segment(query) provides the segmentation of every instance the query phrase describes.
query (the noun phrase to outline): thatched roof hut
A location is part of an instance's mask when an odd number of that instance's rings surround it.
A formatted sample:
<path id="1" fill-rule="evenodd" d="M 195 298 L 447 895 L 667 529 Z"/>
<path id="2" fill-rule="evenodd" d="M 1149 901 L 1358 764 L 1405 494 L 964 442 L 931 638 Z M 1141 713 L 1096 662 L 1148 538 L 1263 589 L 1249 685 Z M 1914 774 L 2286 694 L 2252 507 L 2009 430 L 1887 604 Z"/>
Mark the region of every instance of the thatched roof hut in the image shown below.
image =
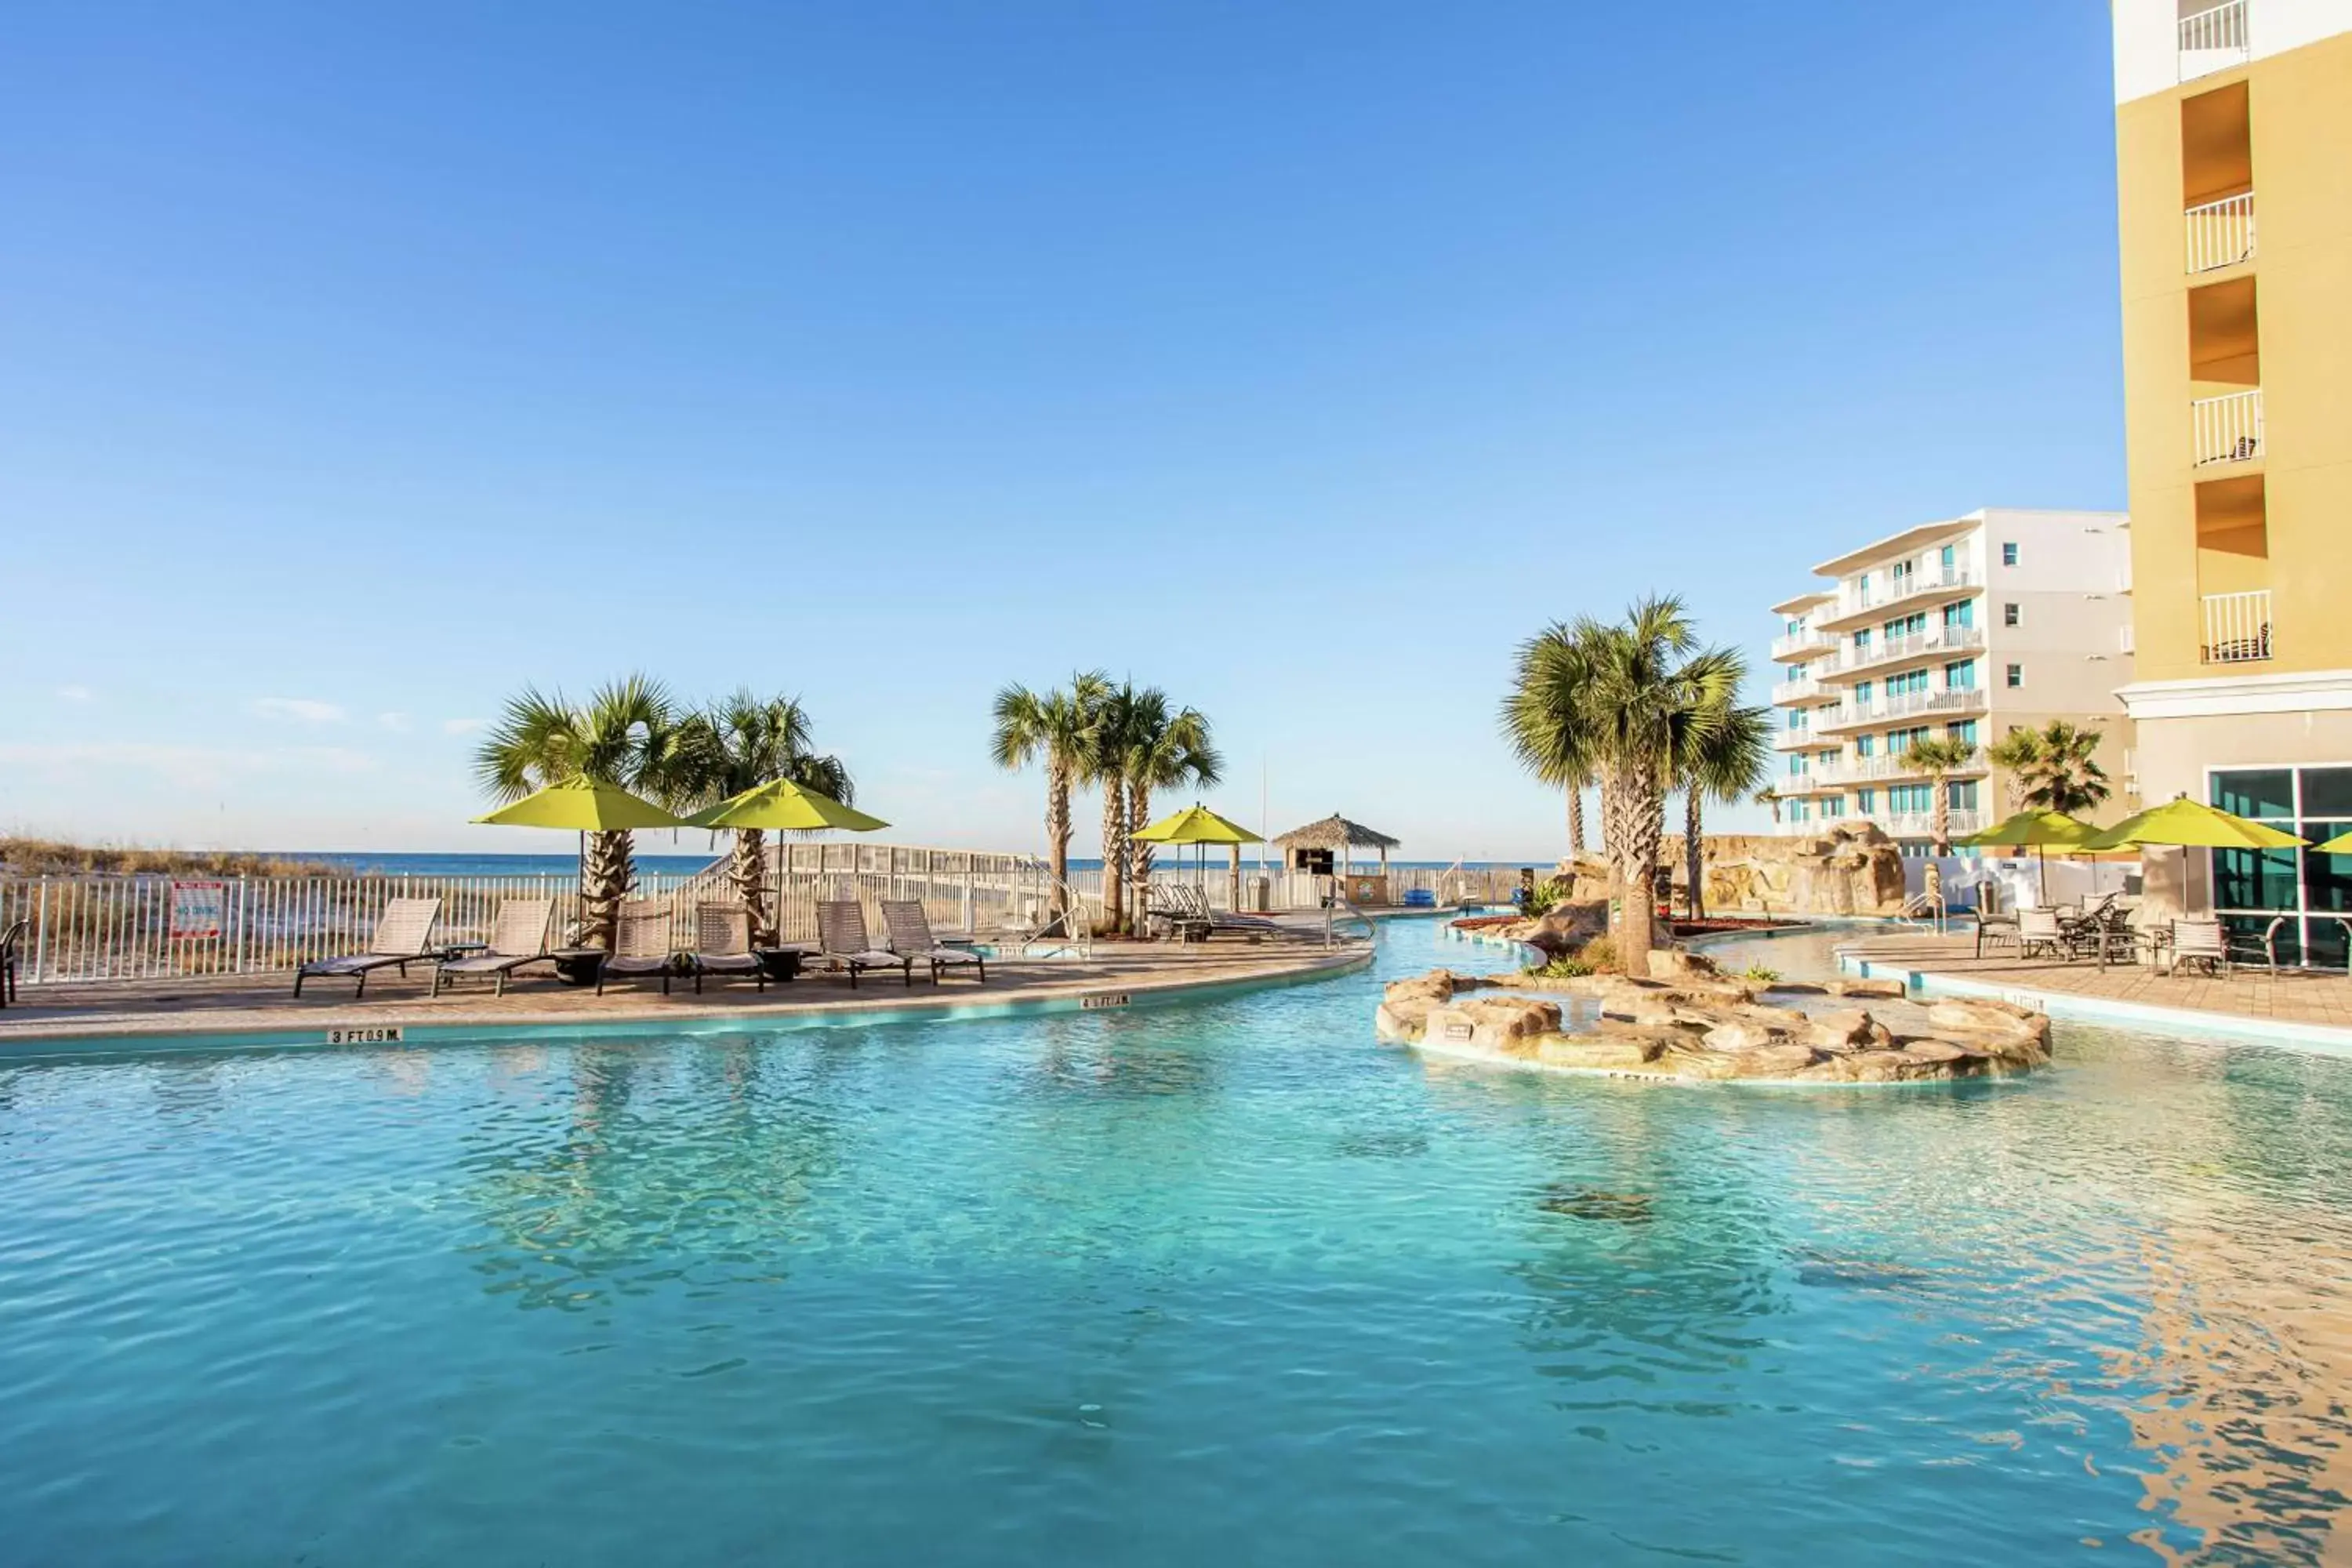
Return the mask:
<path id="1" fill-rule="evenodd" d="M 1336 814 L 1276 837 L 1273 841 L 1288 860 L 1295 848 L 1328 848 L 1344 868 L 1351 848 L 1364 847 L 1377 849 L 1381 868 L 1385 871 L 1389 850 L 1399 846 L 1402 841 Z"/>

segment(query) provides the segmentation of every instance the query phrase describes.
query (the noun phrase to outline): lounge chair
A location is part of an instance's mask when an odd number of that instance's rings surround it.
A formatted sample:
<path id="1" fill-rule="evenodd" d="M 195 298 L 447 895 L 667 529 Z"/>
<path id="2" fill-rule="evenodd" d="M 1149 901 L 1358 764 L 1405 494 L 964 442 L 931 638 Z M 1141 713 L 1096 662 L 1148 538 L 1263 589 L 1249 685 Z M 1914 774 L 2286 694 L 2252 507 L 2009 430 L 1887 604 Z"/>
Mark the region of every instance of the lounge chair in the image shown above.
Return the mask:
<path id="1" fill-rule="evenodd" d="M 940 984 L 943 969 L 969 964 L 976 967 L 979 983 L 986 984 L 984 957 L 971 948 L 945 946 L 934 939 L 923 903 L 914 900 L 884 900 L 880 904 L 891 951 L 913 960 L 929 963 L 934 985 Z"/>
<path id="2" fill-rule="evenodd" d="M 647 902 L 625 905 L 619 914 L 614 947 L 598 966 L 596 988 L 600 996 L 609 980 L 660 977 L 664 994 L 669 994 L 671 978 L 676 970 L 676 950 L 672 939 L 673 913 L 666 908 L 656 909 Z"/>
<path id="3" fill-rule="evenodd" d="M 299 966 L 293 994 L 299 997 L 308 978 L 353 976 L 359 981 L 354 998 L 363 995 L 367 974 L 379 968 L 396 966 L 404 976 L 411 962 L 436 962 L 439 955 L 427 945 L 438 915 L 439 898 L 399 898 L 389 900 L 366 952 L 310 961 Z"/>
<path id="4" fill-rule="evenodd" d="M 854 990 L 859 974 L 865 970 L 899 968 L 907 986 L 910 988 L 913 955 L 896 953 L 875 946 L 870 940 L 858 900 L 818 900 L 816 907 L 820 939 L 819 956 L 847 971 Z"/>
<path id="5" fill-rule="evenodd" d="M 705 903 L 697 906 L 697 948 L 686 960 L 695 978 L 697 994 L 701 994 L 705 975 L 727 978 L 752 978 L 762 992 L 766 980 L 765 966 L 751 947 L 751 912 L 738 904 Z"/>
<path id="6" fill-rule="evenodd" d="M 442 962 L 437 968 L 434 984 L 436 994 L 458 979 L 478 976 L 495 978 L 497 994 L 502 995 L 509 975 L 526 964 L 548 960 L 547 941 L 552 915 L 553 900 L 508 900 L 500 902 L 485 952 Z"/>
<path id="7" fill-rule="evenodd" d="M 1177 909 L 1181 910 L 1189 920 L 1204 929 L 1204 935 L 1219 931 L 1235 931 L 1259 935 L 1282 935 L 1285 929 L 1276 921 L 1262 917 L 1234 913 L 1220 913 L 1210 907 L 1202 891 L 1198 888 L 1179 883 L 1170 885 L 1165 890 Z"/>
<path id="8" fill-rule="evenodd" d="M 1170 934 L 1181 942 L 1206 940 L 1213 933 L 1213 926 L 1204 910 L 1198 910 L 1182 895 L 1189 890 L 1173 884 L 1166 885 L 1154 884 L 1149 890 L 1146 916 L 1148 921 L 1165 925 Z"/>
<path id="9" fill-rule="evenodd" d="M 29 924 L 28 921 L 19 919 L 0 934 L 0 1006 L 4 1006 L 17 999 L 18 948 Z"/>

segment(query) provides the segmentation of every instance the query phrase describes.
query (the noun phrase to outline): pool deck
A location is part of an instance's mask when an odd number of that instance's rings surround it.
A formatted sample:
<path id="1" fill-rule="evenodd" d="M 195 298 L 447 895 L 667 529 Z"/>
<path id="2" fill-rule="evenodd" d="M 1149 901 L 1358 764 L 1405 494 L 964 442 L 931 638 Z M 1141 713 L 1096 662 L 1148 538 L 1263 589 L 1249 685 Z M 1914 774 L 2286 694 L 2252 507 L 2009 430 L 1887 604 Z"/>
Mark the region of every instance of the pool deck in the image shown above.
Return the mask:
<path id="1" fill-rule="evenodd" d="M 2242 968 L 2227 978 L 2156 973 L 2138 963 L 2112 965 L 2103 972 L 2088 959 L 2065 963 L 2045 958 L 2021 959 L 2011 951 L 1977 957 L 1974 935 L 1905 931 L 1857 938 L 1838 947 L 1843 963 L 1851 970 L 1865 964 L 1874 975 L 1903 972 L 1926 990 L 1996 994 L 2042 1006 L 2054 1017 L 2158 1027 L 2175 1032 L 2292 1041 L 2352 1051 L 2352 982 L 2341 971 L 2284 973 L 2274 978 L 2263 970 Z"/>
<path id="2" fill-rule="evenodd" d="M 1370 963 L 1372 950 L 1361 942 L 1327 949 L 1317 932 L 1256 942 L 1223 938 L 1202 943 L 1102 942 L 1088 958 L 991 960 L 984 987 L 967 971 L 951 973 L 936 987 L 919 970 L 911 989 L 896 974 L 866 973 L 853 991 L 846 977 L 820 973 L 759 989 L 740 981 L 709 981 L 698 995 L 690 978 L 673 978 L 669 995 L 656 983 L 614 984 L 604 994 L 558 983 L 542 968 L 517 979 L 502 998 L 480 982 L 435 995 L 427 969 L 371 976 L 366 997 L 354 1000 L 351 980 L 311 980 L 296 999 L 289 974 L 49 985 L 27 989 L 0 1014 L 0 1060 L 64 1043 L 266 1037 L 255 1043 L 325 1043 L 329 1030 L 400 1028 L 404 1037 L 459 1038 L 513 1028 L 629 1033 L 652 1024 L 716 1032 L 965 1016 L 1000 1016 L 1166 1003 L 1352 973 Z"/>

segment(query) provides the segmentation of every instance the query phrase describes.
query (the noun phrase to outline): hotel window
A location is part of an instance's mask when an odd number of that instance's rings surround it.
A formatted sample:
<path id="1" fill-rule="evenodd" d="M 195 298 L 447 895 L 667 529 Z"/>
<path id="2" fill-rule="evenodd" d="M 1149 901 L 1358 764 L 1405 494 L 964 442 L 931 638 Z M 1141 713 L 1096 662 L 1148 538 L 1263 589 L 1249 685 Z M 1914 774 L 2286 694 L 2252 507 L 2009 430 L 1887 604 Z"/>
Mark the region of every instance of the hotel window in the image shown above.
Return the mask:
<path id="1" fill-rule="evenodd" d="M 2021 664 L 2012 663 L 2006 666 L 2005 678 L 2005 686 L 2009 689 L 2021 689 L 2024 684 L 2024 673 Z"/>
<path id="2" fill-rule="evenodd" d="M 1973 627 L 1973 600 L 1965 600 L 1945 606 L 1942 611 L 1942 624 L 1946 633 Z"/>
<path id="3" fill-rule="evenodd" d="M 1914 563 L 1907 560 L 1895 563 L 1890 572 L 1890 584 L 1891 596 L 1900 598 L 1911 586 L 1914 572 Z"/>
<path id="4" fill-rule="evenodd" d="M 1889 642 L 1901 637 L 1923 634 L 1927 628 L 1926 612 L 1917 612 L 1906 616 L 1891 620 L 1884 624 L 1882 630 Z"/>
<path id="5" fill-rule="evenodd" d="M 2342 971 L 2347 960 L 2345 932 L 2337 920 L 2352 917 L 2352 857 L 2321 854 L 2313 849 L 2268 851 L 2211 850 L 2212 905 L 2234 934 L 2259 942 L 2273 918 L 2288 916 L 2276 939 L 2279 960 Z M 2299 836 L 2315 845 L 2352 828 L 2352 765 L 2215 771 L 2209 775 L 2210 804 Z"/>
<path id="6" fill-rule="evenodd" d="M 1866 656 L 1872 645 L 1872 635 L 1869 629 L 1864 628 L 1856 631 L 1853 637 L 1853 647 L 1857 656 Z"/>
<path id="7" fill-rule="evenodd" d="M 2021 626 L 2021 607 L 2017 602 L 2006 602 L 2003 606 L 2003 626 L 2010 627 L 2016 627 Z"/>
<path id="8" fill-rule="evenodd" d="M 1857 682 L 1853 689 L 1853 701 L 1858 708 L 1867 708 L 1871 703 L 1874 689 L 1874 682 L 1865 680 Z"/>
<path id="9" fill-rule="evenodd" d="M 1948 689 L 1959 690 L 1973 690 L 1976 685 L 1976 662 L 1972 659 L 1944 665 L 1945 684 Z"/>
<path id="10" fill-rule="evenodd" d="M 1838 759 L 1839 753 L 1833 750 L 1826 750 L 1815 753 L 1816 763 L 1822 768 L 1827 769 L 1833 768 Z"/>
<path id="11" fill-rule="evenodd" d="M 1822 816 L 1826 819 L 1839 818 L 1843 815 L 1843 796 L 1828 796 L 1822 803 Z"/>
<path id="12" fill-rule="evenodd" d="M 2001 546 L 2001 564 L 2006 567 L 2016 567 L 2020 562 L 2019 547 L 2017 543 L 2004 542 Z"/>
<path id="13" fill-rule="evenodd" d="M 1866 759 L 1874 756 L 1876 744 L 1876 736 L 1865 733 L 1855 738 L 1855 749 L 1857 757 Z"/>
<path id="14" fill-rule="evenodd" d="M 1948 544 L 1942 547 L 1939 552 L 1939 565 L 1945 581 L 1949 582 L 1955 577 L 1957 569 L 1957 554 L 1956 546 Z"/>
<path id="15" fill-rule="evenodd" d="M 1886 679 L 1884 689 L 1889 697 L 1924 693 L 1928 689 L 1928 672 L 1923 668 L 1905 672 Z"/>
<path id="16" fill-rule="evenodd" d="M 1897 813 L 1926 813 L 1933 809 L 1933 785 L 1921 784 L 1891 786 L 1888 792 L 1890 809 Z"/>
<path id="17" fill-rule="evenodd" d="M 1947 784 L 1947 797 L 1949 806 L 1956 811 L 1972 811 L 1978 806 L 1978 784 L 1975 780 L 1952 782 Z"/>
<path id="18" fill-rule="evenodd" d="M 1969 720 L 1946 724 L 1946 733 L 1948 738 L 1971 747 L 1978 743 L 1978 728 L 1976 720 Z"/>
<path id="19" fill-rule="evenodd" d="M 1857 813 L 1867 815 L 1875 810 L 1876 792 L 1874 788 L 1864 788 L 1857 790 L 1855 797 Z"/>
<path id="20" fill-rule="evenodd" d="M 1808 803 L 1802 799 L 1788 802 L 1788 810 L 1791 821 L 1801 823 L 1809 819 Z"/>
<path id="21" fill-rule="evenodd" d="M 1788 773 L 1793 778 L 1801 778 L 1809 773 L 1809 764 L 1807 757 L 1802 753 L 1791 754 L 1789 760 Z"/>

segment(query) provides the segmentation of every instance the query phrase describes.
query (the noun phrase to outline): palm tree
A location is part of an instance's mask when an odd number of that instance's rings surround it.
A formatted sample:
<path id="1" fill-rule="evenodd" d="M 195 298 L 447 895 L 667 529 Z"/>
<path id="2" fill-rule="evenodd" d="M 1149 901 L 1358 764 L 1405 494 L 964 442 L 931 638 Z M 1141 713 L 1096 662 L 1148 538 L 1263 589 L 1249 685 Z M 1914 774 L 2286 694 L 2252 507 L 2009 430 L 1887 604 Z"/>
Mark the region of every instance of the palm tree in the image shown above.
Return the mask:
<path id="1" fill-rule="evenodd" d="M 1071 790 L 1087 773 L 1094 753 L 1096 728 L 1110 686 L 1101 670 L 1075 673 L 1068 687 L 1039 693 L 1017 683 L 1001 689 L 993 702 L 994 730 L 991 752 L 999 767 L 1016 772 L 1034 761 L 1043 762 L 1046 784 L 1045 830 L 1052 867 L 1051 909 L 1056 921 L 1067 918 L 1068 849 L 1072 835 Z"/>
<path id="2" fill-rule="evenodd" d="M 1719 723 L 1694 731 L 1694 748 L 1677 760 L 1676 776 L 1685 797 L 1685 852 L 1688 910 L 1692 921 L 1704 919 L 1702 801 L 1708 798 L 1728 805 L 1744 800 L 1766 772 L 1770 754 L 1770 730 L 1767 710 L 1760 707 L 1731 708 Z"/>
<path id="3" fill-rule="evenodd" d="M 1628 973 L 1643 973 L 1654 940 L 1655 872 L 1664 826 L 1664 800 L 1677 757 L 1694 754 L 1704 733 L 1729 721 L 1744 663 L 1728 648 L 1703 648 L 1681 601 L 1662 596 L 1636 603 L 1622 625 L 1583 617 L 1571 624 L 1556 624 L 1520 647 L 1513 689 L 1502 705 L 1503 730 L 1522 763 L 1546 783 L 1563 788 L 1582 769 L 1599 779 L 1603 835 L 1614 888 L 1611 935 Z"/>
<path id="4" fill-rule="evenodd" d="M 1130 920 L 1140 925 L 1147 905 L 1153 850 L 1134 835 L 1150 822 L 1152 791 L 1190 784 L 1205 788 L 1221 780 L 1223 759 L 1213 745 L 1209 721 L 1196 710 L 1188 707 L 1171 713 L 1166 695 L 1156 688 L 1139 693 L 1128 717 L 1124 771 L 1128 799 L 1127 834 L 1130 890 L 1129 908 Z"/>
<path id="5" fill-rule="evenodd" d="M 1585 851 L 1585 824 L 1583 792 L 1591 782 L 1589 774 L 1573 780 L 1566 787 L 1566 811 L 1570 857 L 1573 858 L 1581 858 Z"/>
<path id="6" fill-rule="evenodd" d="M 853 803 L 854 781 L 839 757 L 813 753 L 808 716 L 796 700 L 780 696 L 762 700 L 746 688 L 685 721 L 680 727 L 678 777 L 674 782 L 676 806 L 682 811 L 697 810 L 767 784 L 788 780 L 847 805 Z M 767 888 L 764 832 L 757 828 L 735 829 L 729 876 L 741 902 L 751 912 L 755 940 L 772 944 L 781 937 Z"/>
<path id="7" fill-rule="evenodd" d="M 2013 813 L 2025 808 L 2027 793 L 2032 786 L 2032 776 L 2043 753 L 2041 732 L 2028 726 L 2011 729 L 2000 740 L 1986 750 L 1987 761 L 2003 772 L 2009 812 Z"/>
<path id="8" fill-rule="evenodd" d="M 596 689 L 584 706 L 573 707 L 559 693 L 546 694 L 530 687 L 515 697 L 477 750 L 476 774 L 487 791 L 502 804 L 575 777 L 673 799 L 683 771 L 679 730 L 668 695 L 659 684 L 635 674 Z M 632 834 L 626 829 L 589 833 L 583 856 L 580 939 L 584 945 L 611 947 L 621 903 L 635 886 Z"/>
<path id="9" fill-rule="evenodd" d="M 1949 829 L 1949 793 L 1945 783 L 1949 773 L 1970 763 L 1977 749 L 1968 742 L 1948 736 L 1916 741 L 1902 754 L 1903 766 L 1929 775 L 1933 795 L 1931 837 L 1935 854 L 1948 857 L 1953 852 Z"/>
<path id="10" fill-rule="evenodd" d="M 1129 875 L 1128 770 L 1139 733 L 1139 710 L 1144 697 L 1129 682 L 1106 690 L 1097 706 L 1091 746 L 1079 773 L 1081 781 L 1100 788 L 1103 805 L 1101 842 L 1104 929 L 1113 935 L 1126 929 L 1125 894 Z"/>
<path id="11" fill-rule="evenodd" d="M 1772 813 L 1775 827 L 1782 824 L 1781 796 L 1775 787 L 1768 785 L 1755 793 L 1753 799 L 1755 804 L 1769 806 Z"/>
<path id="12" fill-rule="evenodd" d="M 2103 740 L 2103 731 L 2095 727 L 2084 727 L 2064 720 L 2053 720 L 2036 736 L 2038 756 L 2029 769 L 2029 785 L 2023 796 L 2027 806 L 2080 816 L 2104 805 L 2112 794 L 2105 773 L 2093 756 Z"/>

